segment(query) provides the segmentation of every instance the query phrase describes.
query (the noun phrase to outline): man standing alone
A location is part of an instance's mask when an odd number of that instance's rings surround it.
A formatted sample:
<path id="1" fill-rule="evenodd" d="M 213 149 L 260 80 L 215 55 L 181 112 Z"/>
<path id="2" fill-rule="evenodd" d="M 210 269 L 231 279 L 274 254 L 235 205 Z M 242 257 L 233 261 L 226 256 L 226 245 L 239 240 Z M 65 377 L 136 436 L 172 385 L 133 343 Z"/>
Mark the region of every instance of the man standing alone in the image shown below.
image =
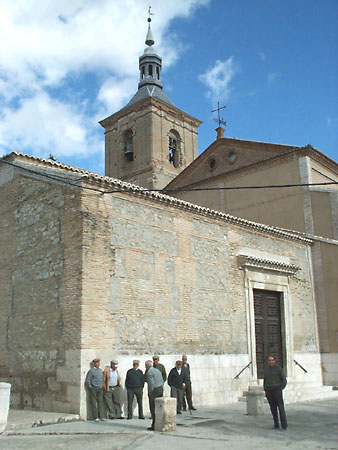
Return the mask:
<path id="1" fill-rule="evenodd" d="M 274 422 L 274 428 L 279 429 L 278 409 L 282 429 L 286 431 L 287 425 L 287 421 L 284 406 L 282 390 L 286 387 L 287 381 L 284 373 L 281 367 L 278 366 L 273 356 L 268 356 L 268 364 L 264 371 L 264 388 L 266 395 L 266 397 L 269 403 Z"/>
<path id="2" fill-rule="evenodd" d="M 110 367 L 107 367 L 104 369 L 103 378 L 104 400 L 108 411 L 108 415 L 110 419 L 123 419 L 122 414 L 120 402 L 120 376 L 117 367 L 118 361 L 112 359 Z"/>
<path id="3" fill-rule="evenodd" d="M 187 361 L 187 355 L 182 355 L 182 369 L 185 373 L 185 377 L 186 381 L 185 388 L 182 401 L 183 410 L 185 411 L 187 407 L 186 402 L 188 405 L 188 409 L 191 410 L 196 410 L 192 403 L 192 390 L 191 383 L 190 370 L 190 366 L 188 362 Z"/>
<path id="4" fill-rule="evenodd" d="M 149 359 L 145 364 L 146 369 L 145 374 L 145 378 L 148 384 L 149 407 L 150 409 L 152 419 L 152 423 L 148 430 L 154 430 L 155 420 L 155 399 L 163 396 L 163 384 L 164 384 L 161 372 L 157 369 L 153 367 L 153 364 Z"/>
<path id="5" fill-rule="evenodd" d="M 143 406 L 142 402 L 144 382 L 144 377 L 143 373 L 139 368 L 140 360 L 133 360 L 133 368 L 129 369 L 126 376 L 125 385 L 127 389 L 128 407 L 128 419 L 132 419 L 133 411 L 133 400 L 135 395 L 137 400 L 138 406 L 139 419 L 144 419 L 143 410 Z"/>
<path id="6" fill-rule="evenodd" d="M 104 420 L 103 405 L 103 372 L 100 366 L 100 359 L 96 358 L 92 361 L 93 367 L 87 372 L 85 383 L 90 392 L 90 401 L 93 415 L 93 419 L 97 421 L 99 420 Z"/>

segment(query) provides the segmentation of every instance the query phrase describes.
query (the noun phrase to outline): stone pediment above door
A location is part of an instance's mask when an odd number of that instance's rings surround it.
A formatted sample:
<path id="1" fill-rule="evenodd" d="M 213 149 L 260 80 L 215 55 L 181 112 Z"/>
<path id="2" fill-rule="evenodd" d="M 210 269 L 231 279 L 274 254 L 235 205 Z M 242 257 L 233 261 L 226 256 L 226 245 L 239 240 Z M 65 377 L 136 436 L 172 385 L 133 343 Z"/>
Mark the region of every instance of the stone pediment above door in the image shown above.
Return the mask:
<path id="1" fill-rule="evenodd" d="M 238 267 L 240 270 L 247 269 L 254 269 L 267 270 L 281 273 L 289 275 L 293 275 L 300 270 L 300 267 L 293 264 L 283 262 L 275 260 L 265 259 L 252 256 L 244 255 L 240 255 L 237 257 L 238 261 Z"/>

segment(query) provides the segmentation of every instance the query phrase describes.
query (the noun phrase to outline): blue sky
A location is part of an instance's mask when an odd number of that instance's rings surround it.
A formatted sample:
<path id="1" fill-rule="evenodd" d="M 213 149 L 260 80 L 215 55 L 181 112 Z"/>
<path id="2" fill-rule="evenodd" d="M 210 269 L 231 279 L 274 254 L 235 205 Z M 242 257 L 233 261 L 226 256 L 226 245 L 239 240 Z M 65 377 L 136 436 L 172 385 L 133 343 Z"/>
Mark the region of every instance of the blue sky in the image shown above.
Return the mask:
<path id="1" fill-rule="evenodd" d="M 156 49 L 163 59 L 162 79 L 165 92 L 177 107 L 203 121 L 199 129 L 199 153 L 215 140 L 216 114 L 211 113 L 218 101 L 227 108 L 221 114 L 227 122 L 226 137 L 301 146 L 311 144 L 334 160 L 338 160 L 338 0 L 152 0 L 152 26 Z M 14 149 L 37 156 L 47 157 L 52 153 L 58 160 L 100 173 L 104 173 L 104 133 L 98 122 L 123 107 L 138 89 L 138 58 L 144 51 L 149 0 L 71 0 L 1 0 L 0 7 L 0 156 Z"/>

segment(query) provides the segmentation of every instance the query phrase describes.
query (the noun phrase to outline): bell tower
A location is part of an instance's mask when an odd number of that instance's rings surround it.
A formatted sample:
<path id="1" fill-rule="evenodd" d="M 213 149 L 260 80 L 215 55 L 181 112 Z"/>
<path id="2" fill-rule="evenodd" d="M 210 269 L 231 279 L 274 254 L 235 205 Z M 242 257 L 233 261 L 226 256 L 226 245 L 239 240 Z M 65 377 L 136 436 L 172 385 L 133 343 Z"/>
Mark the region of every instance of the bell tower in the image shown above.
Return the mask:
<path id="1" fill-rule="evenodd" d="M 171 181 L 197 157 L 197 128 L 202 122 L 175 107 L 164 92 L 161 79 L 162 59 L 158 54 L 154 47 L 155 42 L 151 31 L 151 18 L 149 13 L 148 24 L 148 29 L 145 42 L 147 46 L 139 60 L 140 79 L 137 92 L 125 107 L 100 122 L 101 126 L 105 129 L 105 175 L 127 181 L 149 189 L 162 189 Z"/>

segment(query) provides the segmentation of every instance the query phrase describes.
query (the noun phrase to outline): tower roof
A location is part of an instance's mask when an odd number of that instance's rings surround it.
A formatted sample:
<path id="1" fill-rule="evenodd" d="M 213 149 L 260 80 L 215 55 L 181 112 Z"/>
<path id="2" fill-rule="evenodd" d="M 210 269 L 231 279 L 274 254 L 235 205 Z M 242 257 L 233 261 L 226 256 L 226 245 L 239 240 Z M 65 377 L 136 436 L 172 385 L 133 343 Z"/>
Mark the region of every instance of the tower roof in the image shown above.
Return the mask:
<path id="1" fill-rule="evenodd" d="M 158 54 L 154 46 L 155 42 L 151 28 L 151 19 L 149 11 L 148 24 L 148 28 L 145 43 L 147 46 L 139 59 L 140 79 L 138 90 L 126 106 L 127 107 L 137 103 L 149 97 L 153 97 L 169 105 L 174 105 L 163 91 L 163 88 L 161 80 L 162 58 Z"/>

